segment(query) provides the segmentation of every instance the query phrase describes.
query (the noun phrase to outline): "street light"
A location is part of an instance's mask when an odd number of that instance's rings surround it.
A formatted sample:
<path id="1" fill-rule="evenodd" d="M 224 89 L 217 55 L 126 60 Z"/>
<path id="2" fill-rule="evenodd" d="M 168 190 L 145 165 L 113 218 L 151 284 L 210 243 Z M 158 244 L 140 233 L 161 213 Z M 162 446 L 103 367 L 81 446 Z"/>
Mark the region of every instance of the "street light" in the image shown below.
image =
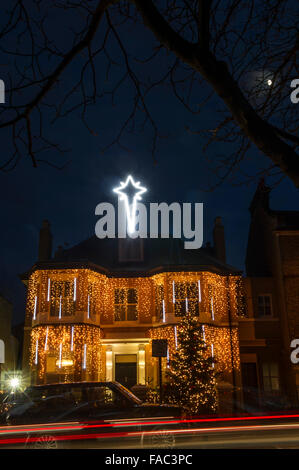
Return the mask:
<path id="1" fill-rule="evenodd" d="M 9 384 L 12 390 L 14 390 L 18 388 L 19 388 L 20 384 L 20 379 L 18 377 L 14 377 L 9 380 Z"/>

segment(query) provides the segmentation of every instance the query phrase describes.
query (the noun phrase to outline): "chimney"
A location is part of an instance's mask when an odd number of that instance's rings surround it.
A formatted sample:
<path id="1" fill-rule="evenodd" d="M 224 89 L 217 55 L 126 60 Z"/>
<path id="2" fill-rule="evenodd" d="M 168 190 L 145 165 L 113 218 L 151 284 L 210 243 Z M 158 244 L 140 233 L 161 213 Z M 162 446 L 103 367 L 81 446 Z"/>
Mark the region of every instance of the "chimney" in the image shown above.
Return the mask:
<path id="1" fill-rule="evenodd" d="M 220 260 L 221 262 L 226 263 L 226 256 L 225 241 L 224 226 L 223 226 L 221 217 L 216 217 L 215 219 L 213 233 L 214 246 L 215 254 L 216 258 Z"/>
<path id="2" fill-rule="evenodd" d="M 268 213 L 269 209 L 269 197 L 271 189 L 270 187 L 266 186 L 264 178 L 261 178 L 258 184 L 257 189 L 251 202 L 249 209 L 251 213 L 252 216 L 253 214 L 257 208 L 261 208 Z"/>
<path id="3" fill-rule="evenodd" d="M 52 247 L 52 236 L 50 228 L 50 224 L 48 220 L 44 220 L 41 227 L 39 236 L 38 257 L 38 261 L 45 261 L 51 259 Z"/>

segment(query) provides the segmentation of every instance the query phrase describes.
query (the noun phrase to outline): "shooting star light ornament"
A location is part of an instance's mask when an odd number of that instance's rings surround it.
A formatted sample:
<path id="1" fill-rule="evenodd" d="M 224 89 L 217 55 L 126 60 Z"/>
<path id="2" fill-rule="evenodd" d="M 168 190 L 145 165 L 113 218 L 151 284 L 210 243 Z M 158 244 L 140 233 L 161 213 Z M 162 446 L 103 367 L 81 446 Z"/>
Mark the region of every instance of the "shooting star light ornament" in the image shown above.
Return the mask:
<path id="1" fill-rule="evenodd" d="M 128 233 L 134 233 L 136 226 L 136 216 L 137 202 L 142 199 L 141 195 L 148 190 L 144 187 L 140 186 L 140 182 L 135 182 L 132 176 L 129 174 L 125 182 L 121 182 L 119 187 L 113 189 L 113 191 L 119 195 L 120 200 L 124 201 L 126 213 L 128 230 Z M 131 186 L 135 187 L 136 192 L 133 197 L 133 200 L 130 204 L 128 192 L 123 191 L 127 188 L 127 191 L 130 187 Z"/>

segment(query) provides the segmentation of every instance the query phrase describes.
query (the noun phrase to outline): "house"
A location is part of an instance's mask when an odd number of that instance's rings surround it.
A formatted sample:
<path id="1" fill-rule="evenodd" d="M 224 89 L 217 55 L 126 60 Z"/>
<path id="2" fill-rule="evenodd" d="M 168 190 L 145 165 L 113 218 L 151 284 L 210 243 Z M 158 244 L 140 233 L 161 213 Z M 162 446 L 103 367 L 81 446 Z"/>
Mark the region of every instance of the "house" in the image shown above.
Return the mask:
<path id="1" fill-rule="evenodd" d="M 151 341 L 155 339 L 168 339 L 168 355 L 162 362 L 164 374 L 177 346 L 177 334 L 180 320 L 187 310 L 197 316 L 202 328 L 207 347 L 215 359 L 215 367 L 217 371 L 220 408 L 227 410 L 231 408 L 232 400 L 238 395 L 240 400 L 241 380 L 238 325 L 240 316 L 244 315 L 240 294 L 242 290 L 242 277 L 239 271 L 226 264 L 224 231 L 221 219 L 217 217 L 214 228 L 214 246 L 193 250 L 186 250 L 180 239 L 100 239 L 94 236 L 69 249 L 59 248 L 52 257 L 52 238 L 49 222 L 44 221 L 40 232 L 38 261 L 22 277 L 28 289 L 24 339 L 23 370 L 31 373 L 32 383 L 46 383 L 66 381 L 115 380 L 130 388 L 136 384 L 147 384 L 154 388 L 158 383 L 158 359 L 152 356 Z"/>
<path id="2" fill-rule="evenodd" d="M 254 402 L 262 404 L 266 402 L 285 402 L 286 406 L 298 405 L 299 375 L 299 367 L 291 362 L 290 358 L 291 350 L 290 346 L 293 339 L 299 338 L 299 211 L 283 211 L 271 209 L 269 201 L 270 191 L 262 179 L 257 189 L 250 206 L 251 220 L 247 247 L 245 288 L 246 306 L 247 316 L 239 319 L 240 345 L 240 354 L 242 366 L 242 378 L 244 394 L 244 398 L 247 403 Z"/>

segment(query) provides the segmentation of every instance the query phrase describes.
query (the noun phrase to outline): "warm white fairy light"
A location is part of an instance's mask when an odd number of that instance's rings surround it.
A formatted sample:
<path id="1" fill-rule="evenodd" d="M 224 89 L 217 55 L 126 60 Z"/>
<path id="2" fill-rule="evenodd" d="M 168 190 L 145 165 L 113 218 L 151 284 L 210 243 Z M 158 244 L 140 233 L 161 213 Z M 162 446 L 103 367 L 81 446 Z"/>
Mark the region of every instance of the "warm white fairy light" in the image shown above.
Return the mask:
<path id="1" fill-rule="evenodd" d="M 36 320 L 37 304 L 37 296 L 35 296 L 34 305 L 34 309 L 33 320 Z"/>
<path id="2" fill-rule="evenodd" d="M 84 348 L 83 363 L 83 369 L 86 369 L 86 362 L 87 348 L 87 344 L 84 344 Z"/>
<path id="3" fill-rule="evenodd" d="M 60 343 L 59 350 L 59 363 L 58 367 L 61 368 L 62 362 L 62 343 Z"/>
<path id="4" fill-rule="evenodd" d="M 47 301 L 51 300 L 50 299 L 50 288 L 51 282 L 49 277 L 48 280 L 48 284 L 47 297 Z"/>
<path id="5" fill-rule="evenodd" d="M 174 280 L 172 284 L 173 288 L 173 302 L 175 305 L 175 282 Z"/>
<path id="6" fill-rule="evenodd" d="M 120 200 L 124 201 L 126 211 L 128 230 L 129 233 L 134 233 L 136 226 L 136 217 L 137 201 L 141 201 L 141 195 L 148 190 L 145 188 L 140 186 L 140 182 L 135 182 L 132 176 L 129 175 L 126 181 L 120 183 L 121 185 L 117 188 L 115 188 L 112 190 L 120 196 Z M 134 195 L 132 204 L 129 204 L 129 198 L 126 192 L 122 191 L 130 184 L 138 191 Z"/>
<path id="7" fill-rule="evenodd" d="M 77 278 L 74 278 L 74 295 L 73 300 L 76 301 L 77 284 Z"/>
<path id="8" fill-rule="evenodd" d="M 198 299 L 200 303 L 202 299 L 201 298 L 201 287 L 200 280 L 198 280 Z"/>

